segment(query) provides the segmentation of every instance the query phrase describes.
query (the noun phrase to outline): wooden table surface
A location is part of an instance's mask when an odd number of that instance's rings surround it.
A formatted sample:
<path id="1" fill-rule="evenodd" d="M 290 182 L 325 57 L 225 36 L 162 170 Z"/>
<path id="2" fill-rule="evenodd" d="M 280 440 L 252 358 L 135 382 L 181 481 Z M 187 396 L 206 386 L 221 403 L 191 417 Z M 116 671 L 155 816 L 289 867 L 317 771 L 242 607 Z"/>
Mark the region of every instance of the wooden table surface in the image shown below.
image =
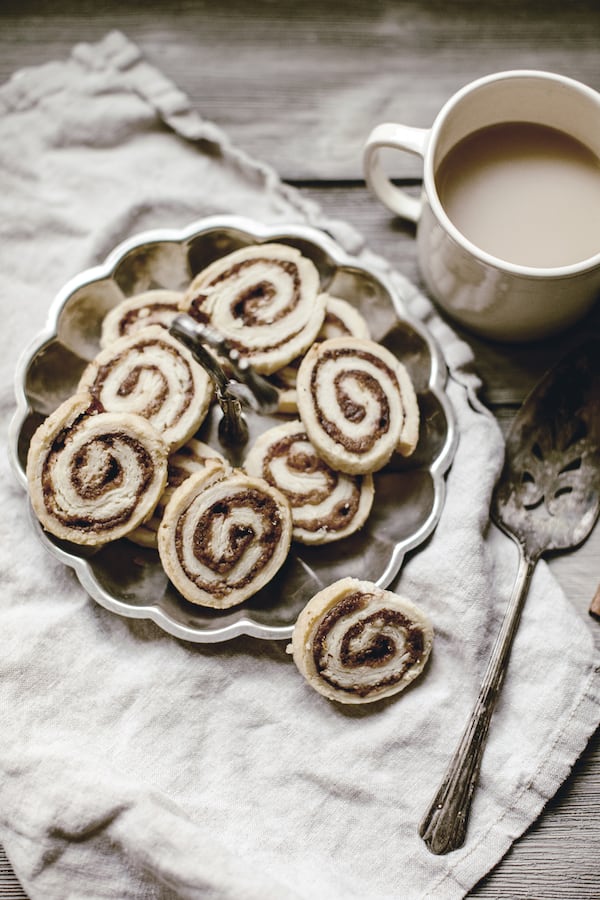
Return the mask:
<path id="1" fill-rule="evenodd" d="M 75 42 L 97 40 L 116 27 L 139 45 L 146 57 L 185 90 L 203 116 L 224 128 L 234 142 L 250 154 L 271 164 L 282 176 L 320 204 L 328 215 L 347 220 L 366 236 L 371 247 L 418 284 L 413 233 L 378 204 L 363 185 L 361 148 L 373 125 L 386 120 L 427 127 L 445 100 L 460 86 L 486 73 L 515 68 L 538 68 L 566 74 L 600 90 L 600 6 L 596 0 L 554 0 L 431 2 L 379 0 L 344 0 L 325 4 L 318 0 L 264 0 L 225 2 L 182 0 L 53 0 L 4 0 L 0 6 L 0 81 L 5 81 L 18 68 L 66 57 Z M 539 819 L 469 896 L 485 898 L 580 900 L 600 897 L 600 740 L 598 731 L 571 775 Z M 600 333 L 599 308 L 584 323 L 559 337 L 536 344 L 516 346 L 492 344 L 460 332 L 472 346 L 483 383 L 482 397 L 506 427 L 527 391 L 551 364 L 590 329 Z M 588 607 L 600 580 L 600 529 L 598 525 L 589 540 L 576 552 L 552 559 L 550 564 L 565 591 L 600 643 L 600 624 L 588 616 Z M 0 900 L 21 900 L 26 897 L 0 848 Z M 407 157 L 393 172 L 408 184 L 419 183 L 419 161 Z"/>

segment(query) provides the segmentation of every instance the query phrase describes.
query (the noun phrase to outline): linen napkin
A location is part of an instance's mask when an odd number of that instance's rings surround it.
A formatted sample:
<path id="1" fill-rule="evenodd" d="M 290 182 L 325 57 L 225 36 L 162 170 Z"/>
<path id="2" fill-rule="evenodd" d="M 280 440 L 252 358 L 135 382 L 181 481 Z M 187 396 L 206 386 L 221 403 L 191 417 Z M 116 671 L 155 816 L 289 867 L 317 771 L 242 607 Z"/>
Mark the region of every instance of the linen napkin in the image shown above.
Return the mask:
<path id="1" fill-rule="evenodd" d="M 424 608 L 437 631 L 432 657 L 423 677 L 407 693 L 373 705 L 346 709 L 319 696 L 301 678 L 282 643 L 240 638 L 222 645 L 191 645 L 172 638 L 150 623 L 122 619 L 92 602 L 71 572 L 42 549 L 29 526 L 25 497 L 2 458 L 4 505 L 0 554 L 3 588 L 0 604 L 0 839 L 31 900 L 178 898 L 377 900 L 462 897 L 497 862 L 558 789 L 597 723 L 600 692 L 591 635 L 542 563 L 535 574 L 485 754 L 466 845 L 445 858 L 431 855 L 417 834 L 417 824 L 435 791 L 473 703 L 516 572 L 516 548 L 488 524 L 489 498 L 502 461 L 503 441 L 493 417 L 479 404 L 470 351 L 437 316 L 428 299 L 370 250 L 352 227 L 329 218 L 268 168 L 242 153 L 118 32 L 96 45 L 77 45 L 67 60 L 19 72 L 0 91 L 0 282 L 5 320 L 1 341 L 3 436 L 13 409 L 12 379 L 19 351 L 43 327 L 49 302 L 68 278 L 98 261 L 123 238 L 151 227 L 180 227 L 207 214 L 238 212 L 266 222 L 306 222 L 328 230 L 345 248 L 392 278 L 408 309 L 426 323 L 442 346 L 450 370 L 449 391 L 461 438 L 447 481 L 447 501 L 434 537 L 406 562 L 394 586 Z"/>

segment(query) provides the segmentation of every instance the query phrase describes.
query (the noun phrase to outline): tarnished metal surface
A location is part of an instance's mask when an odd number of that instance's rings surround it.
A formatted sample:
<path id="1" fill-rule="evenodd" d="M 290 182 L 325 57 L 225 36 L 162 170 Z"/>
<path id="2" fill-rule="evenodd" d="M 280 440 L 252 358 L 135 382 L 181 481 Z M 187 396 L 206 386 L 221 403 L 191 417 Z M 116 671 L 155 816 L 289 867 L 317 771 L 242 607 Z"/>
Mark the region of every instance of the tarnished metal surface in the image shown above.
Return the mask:
<path id="1" fill-rule="evenodd" d="M 600 508 L 600 339 L 585 342 L 540 382 L 525 401 L 508 434 L 504 471 L 494 495 L 492 514 L 495 521 L 521 543 L 530 558 L 535 559 L 546 551 L 567 550 L 582 542 L 592 529 Z"/>

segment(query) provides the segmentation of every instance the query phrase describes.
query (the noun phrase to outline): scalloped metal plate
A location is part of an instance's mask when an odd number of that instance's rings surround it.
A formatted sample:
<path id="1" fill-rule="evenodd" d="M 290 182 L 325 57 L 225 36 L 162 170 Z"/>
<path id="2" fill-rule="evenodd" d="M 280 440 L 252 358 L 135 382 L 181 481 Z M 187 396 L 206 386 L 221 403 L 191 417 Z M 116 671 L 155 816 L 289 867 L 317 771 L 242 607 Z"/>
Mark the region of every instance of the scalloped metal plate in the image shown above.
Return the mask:
<path id="1" fill-rule="evenodd" d="M 102 317 L 121 299 L 154 287 L 181 289 L 209 262 L 244 245 L 276 240 L 296 247 L 313 260 L 320 274 L 322 288 L 353 303 L 368 320 L 373 338 L 385 344 L 407 366 L 417 390 L 421 414 L 421 429 L 418 449 L 411 459 L 396 457 L 375 477 L 375 503 L 367 524 L 358 534 L 327 546 L 309 547 L 293 544 L 286 564 L 268 586 L 240 607 L 221 611 L 201 608 L 185 601 L 166 578 L 156 551 L 143 549 L 124 539 L 93 550 L 61 541 L 43 531 L 31 513 L 32 524 L 40 540 L 53 555 L 75 571 L 83 587 L 101 606 L 124 617 L 150 619 L 172 636 L 198 643 L 222 642 L 243 634 L 265 639 L 289 639 L 300 610 L 318 590 L 345 575 L 367 578 L 386 588 L 399 571 L 406 553 L 417 547 L 435 530 L 445 500 L 445 475 L 455 452 L 457 436 L 452 410 L 445 393 L 446 370 L 440 350 L 423 325 L 409 317 L 393 287 L 379 275 L 350 256 L 323 232 L 303 225 L 266 225 L 240 217 L 222 216 L 200 220 L 181 230 L 158 230 L 137 235 L 116 247 L 103 264 L 85 271 L 67 283 L 52 303 L 45 328 L 22 354 L 15 377 L 17 408 L 10 427 L 9 441 L 12 467 L 21 485 L 26 489 L 25 465 L 30 438 L 38 425 L 61 401 L 72 394 L 85 364 L 97 354 Z M 217 437 L 219 410 L 216 406 L 197 436 L 223 451 Z M 248 414 L 251 439 L 283 417 Z M 230 460 L 239 465 L 241 457 Z"/>

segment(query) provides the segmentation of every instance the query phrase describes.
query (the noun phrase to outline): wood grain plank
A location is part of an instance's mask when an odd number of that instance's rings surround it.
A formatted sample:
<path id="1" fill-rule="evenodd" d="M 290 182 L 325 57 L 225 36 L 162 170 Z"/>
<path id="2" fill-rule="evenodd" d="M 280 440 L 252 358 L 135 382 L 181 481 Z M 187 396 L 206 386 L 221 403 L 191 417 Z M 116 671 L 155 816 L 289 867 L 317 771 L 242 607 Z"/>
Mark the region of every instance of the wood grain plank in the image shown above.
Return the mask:
<path id="1" fill-rule="evenodd" d="M 356 178 L 362 175 L 362 146 L 372 127 L 385 119 L 427 127 L 447 98 L 464 83 L 489 72 L 513 68 L 538 68 L 558 71 L 600 88 L 598 57 L 600 18 L 596 2 L 502 3 L 391 2 L 347 0 L 328 6 L 318 2 L 244 3 L 177 2 L 119 3 L 114 0 L 48 3 L 4 1 L 0 13 L 0 81 L 20 66 L 66 56 L 75 41 L 98 39 L 117 26 L 138 43 L 146 55 L 187 92 L 204 116 L 222 126 L 239 146 L 269 163 L 287 178 Z M 419 175 L 419 162 L 407 155 L 394 154 L 393 172 L 400 177 Z"/>

